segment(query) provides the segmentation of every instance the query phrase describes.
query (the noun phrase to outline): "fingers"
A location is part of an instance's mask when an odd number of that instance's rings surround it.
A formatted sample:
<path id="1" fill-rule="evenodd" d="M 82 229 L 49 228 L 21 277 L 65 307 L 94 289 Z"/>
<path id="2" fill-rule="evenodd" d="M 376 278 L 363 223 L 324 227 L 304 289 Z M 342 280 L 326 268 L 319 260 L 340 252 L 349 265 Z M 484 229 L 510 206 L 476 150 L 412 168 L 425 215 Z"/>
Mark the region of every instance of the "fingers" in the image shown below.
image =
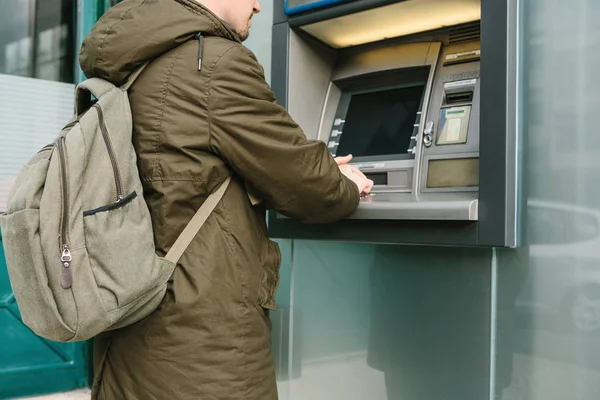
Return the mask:
<path id="1" fill-rule="evenodd" d="M 361 170 L 353 166 L 350 166 L 351 170 L 351 171 L 364 178 L 364 179 L 368 179 L 367 178 Z"/>
<path id="2" fill-rule="evenodd" d="M 362 191 L 366 194 L 369 194 L 371 191 L 374 185 L 374 182 L 372 180 L 368 179 L 367 181 L 367 185 L 365 189 Z"/>
<path id="3" fill-rule="evenodd" d="M 361 195 L 368 195 L 371 191 L 374 185 L 374 183 L 372 180 L 368 179 L 364 180 L 361 186 L 364 188 L 361 191 Z"/>
<path id="4" fill-rule="evenodd" d="M 337 157 L 335 157 L 335 160 L 338 165 L 341 165 L 346 164 L 352 160 L 353 157 L 350 153 L 349 155 Z"/>
<path id="5" fill-rule="evenodd" d="M 348 170 L 348 169 L 353 173 L 358 175 L 365 179 L 367 179 L 367 178 L 361 170 L 351 165 L 347 165 L 346 163 L 339 162 L 338 165 L 339 166 L 341 170 Z M 346 158 L 350 157 L 351 160 L 352 155 L 344 157 Z M 338 161 L 337 158 L 336 161 Z M 342 158 L 341 156 L 340 159 Z"/>
<path id="6" fill-rule="evenodd" d="M 338 163 L 339 168 L 342 173 L 353 181 L 358 187 L 360 192 L 365 195 L 370 193 L 374 185 L 374 182 L 366 177 L 364 173 L 354 166 L 345 164 L 344 162 L 351 159 L 351 155 L 343 157 L 337 157 L 336 160 Z"/>

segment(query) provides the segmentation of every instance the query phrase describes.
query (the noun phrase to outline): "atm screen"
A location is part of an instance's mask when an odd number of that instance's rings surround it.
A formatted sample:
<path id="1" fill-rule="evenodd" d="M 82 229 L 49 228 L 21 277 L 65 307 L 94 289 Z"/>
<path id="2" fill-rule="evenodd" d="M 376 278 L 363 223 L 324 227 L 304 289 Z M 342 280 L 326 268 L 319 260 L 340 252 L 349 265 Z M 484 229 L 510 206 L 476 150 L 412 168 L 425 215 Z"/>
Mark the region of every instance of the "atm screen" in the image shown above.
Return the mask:
<path id="1" fill-rule="evenodd" d="M 417 86 L 390 89 L 374 92 L 355 94 L 351 97 L 337 151 L 337 155 L 351 154 L 355 157 L 378 156 L 396 154 L 406 154 L 410 146 L 411 138 L 416 132 L 415 126 L 425 87 L 424 83 Z"/>

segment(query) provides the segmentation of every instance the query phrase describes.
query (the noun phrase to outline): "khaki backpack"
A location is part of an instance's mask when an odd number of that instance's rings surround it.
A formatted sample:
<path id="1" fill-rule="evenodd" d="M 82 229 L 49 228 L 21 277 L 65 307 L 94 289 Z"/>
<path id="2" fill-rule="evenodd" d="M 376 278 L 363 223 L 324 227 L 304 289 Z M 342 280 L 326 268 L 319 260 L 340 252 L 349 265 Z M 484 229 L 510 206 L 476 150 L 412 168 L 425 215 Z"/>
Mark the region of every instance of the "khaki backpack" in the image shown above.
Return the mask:
<path id="1" fill-rule="evenodd" d="M 144 199 L 132 139 L 132 117 L 127 91 L 144 67 L 132 75 L 123 87 L 116 87 L 108 81 L 92 78 L 78 85 L 76 92 L 76 116 L 60 133 L 55 142 L 42 148 L 22 169 L 10 194 L 6 213 L 0 216 L 0 224 L 10 280 L 24 323 L 41 337 L 61 342 L 86 340 L 104 331 L 123 327 L 146 317 L 158 307 L 167 289 L 167 283 L 179 259 L 223 195 L 229 183 L 230 177 L 207 199 L 164 258 L 156 256 L 150 214 Z M 90 93 L 98 100 L 92 102 Z"/>

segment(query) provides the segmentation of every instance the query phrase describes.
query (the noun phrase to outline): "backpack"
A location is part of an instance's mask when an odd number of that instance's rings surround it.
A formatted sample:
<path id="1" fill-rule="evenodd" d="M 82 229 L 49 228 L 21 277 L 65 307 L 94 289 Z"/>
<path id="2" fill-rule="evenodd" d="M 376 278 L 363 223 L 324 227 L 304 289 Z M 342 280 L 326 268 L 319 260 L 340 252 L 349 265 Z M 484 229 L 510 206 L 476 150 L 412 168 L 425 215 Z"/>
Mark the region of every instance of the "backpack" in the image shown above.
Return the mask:
<path id="1" fill-rule="evenodd" d="M 53 341 L 68 342 L 86 340 L 104 331 L 116 329 L 135 323 L 153 312 L 163 299 L 170 278 L 180 257 L 222 197 L 230 181 L 230 177 L 207 199 L 164 258 L 156 256 L 151 216 L 143 197 L 143 190 L 132 140 L 132 117 L 127 91 L 142 71 L 145 65 L 134 73 L 121 88 L 99 78 L 90 78 L 76 87 L 76 116 L 62 130 L 54 142 L 42 148 L 21 170 L 9 195 L 7 212 L 0 216 L 0 224 L 10 280 L 23 321 L 37 335 Z"/>

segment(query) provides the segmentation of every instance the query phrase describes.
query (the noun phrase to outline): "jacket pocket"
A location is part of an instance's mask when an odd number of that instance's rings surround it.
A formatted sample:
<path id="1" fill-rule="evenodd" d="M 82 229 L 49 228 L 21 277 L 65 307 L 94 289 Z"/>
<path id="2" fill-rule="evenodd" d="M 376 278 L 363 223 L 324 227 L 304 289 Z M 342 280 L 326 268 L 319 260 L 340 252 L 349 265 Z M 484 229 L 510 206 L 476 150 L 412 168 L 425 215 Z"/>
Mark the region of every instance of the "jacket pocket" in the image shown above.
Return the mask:
<path id="1" fill-rule="evenodd" d="M 264 309 L 277 310 L 277 306 L 275 298 L 280 279 L 279 271 L 281 260 L 281 254 L 278 244 L 265 238 L 263 246 L 263 254 L 262 258 L 263 262 L 263 266 L 261 278 L 261 285 L 259 289 L 259 303 Z"/>

